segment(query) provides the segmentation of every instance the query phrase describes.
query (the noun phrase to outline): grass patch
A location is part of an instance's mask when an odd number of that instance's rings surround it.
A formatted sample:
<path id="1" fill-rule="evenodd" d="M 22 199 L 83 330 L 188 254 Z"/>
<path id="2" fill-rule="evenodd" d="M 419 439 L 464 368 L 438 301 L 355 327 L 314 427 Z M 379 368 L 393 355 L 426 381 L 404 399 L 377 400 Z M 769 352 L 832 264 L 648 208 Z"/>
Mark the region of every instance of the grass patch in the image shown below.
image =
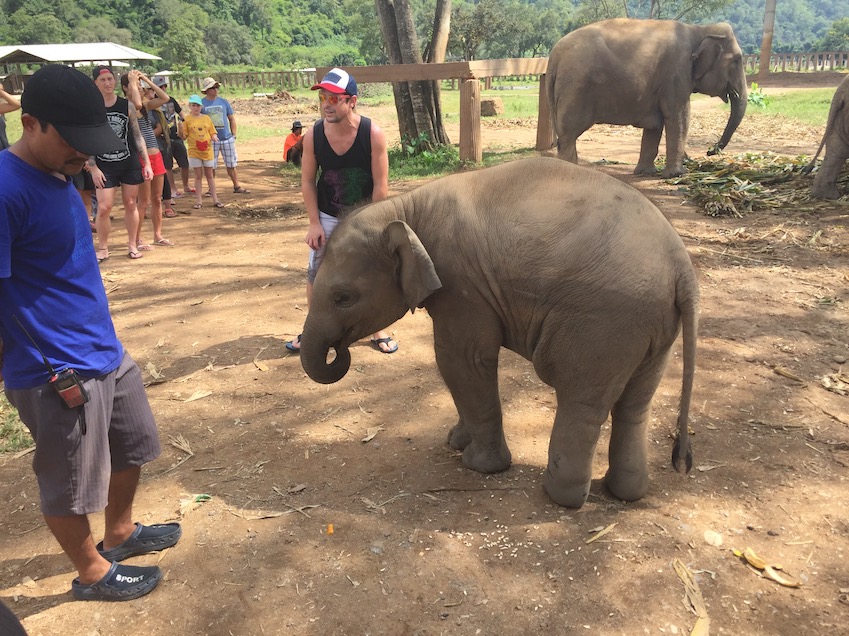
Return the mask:
<path id="1" fill-rule="evenodd" d="M 16 452 L 33 446 L 33 440 L 28 430 L 20 420 L 16 411 L 8 401 L 4 395 L 0 393 L 0 453 Z"/>
<path id="2" fill-rule="evenodd" d="M 827 119 L 830 105 L 836 89 L 825 88 L 821 89 L 809 89 L 802 91 L 796 91 L 778 95 L 770 95 L 767 89 L 762 89 L 763 93 L 769 98 L 765 108 L 748 108 L 746 116 L 779 115 L 786 118 L 796 120 L 807 125 L 818 126 L 824 126 Z"/>

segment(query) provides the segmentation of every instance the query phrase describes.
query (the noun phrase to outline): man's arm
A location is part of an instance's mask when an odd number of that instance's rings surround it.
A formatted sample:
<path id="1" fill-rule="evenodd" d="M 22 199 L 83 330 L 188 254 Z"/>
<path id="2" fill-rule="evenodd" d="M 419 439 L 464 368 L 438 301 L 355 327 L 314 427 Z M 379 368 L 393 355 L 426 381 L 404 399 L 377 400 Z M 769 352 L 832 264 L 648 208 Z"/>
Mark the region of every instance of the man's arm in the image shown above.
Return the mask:
<path id="1" fill-rule="evenodd" d="M 146 75 L 140 73 L 140 79 L 143 81 L 153 90 L 157 97 L 147 101 L 144 104 L 146 110 L 151 111 L 158 108 L 168 102 L 170 99 L 169 95 L 160 87 L 156 86 Z"/>
<path id="2" fill-rule="evenodd" d="M 5 114 L 17 110 L 21 107 L 19 98 L 7 92 L 0 87 L 0 98 L 6 103 L 0 102 L 0 114 Z"/>
<path id="3" fill-rule="evenodd" d="M 153 174 L 149 158 L 146 151 L 146 144 L 138 126 L 138 112 L 131 101 L 128 105 L 129 113 L 129 130 L 136 148 L 139 153 L 139 157 L 142 162 L 142 172 L 145 180 L 148 181 L 152 180 Z"/>
<path id="4" fill-rule="evenodd" d="M 316 180 L 318 166 L 314 148 L 314 132 L 311 128 L 304 137 L 304 150 L 301 169 L 302 179 L 301 189 L 309 221 L 309 227 L 305 242 L 313 249 L 318 249 L 324 244 L 326 237 L 319 218 L 318 199 Z"/>
<path id="5" fill-rule="evenodd" d="M 229 122 L 231 134 L 235 138 L 237 133 L 237 128 L 236 119 L 234 114 L 228 114 L 227 117 Z"/>
<path id="6" fill-rule="evenodd" d="M 372 201 L 379 201 L 388 198 L 388 176 L 389 168 L 387 144 L 385 135 L 381 129 L 372 122 L 371 131 L 371 148 L 372 164 L 371 168 L 374 185 L 372 196 Z"/>

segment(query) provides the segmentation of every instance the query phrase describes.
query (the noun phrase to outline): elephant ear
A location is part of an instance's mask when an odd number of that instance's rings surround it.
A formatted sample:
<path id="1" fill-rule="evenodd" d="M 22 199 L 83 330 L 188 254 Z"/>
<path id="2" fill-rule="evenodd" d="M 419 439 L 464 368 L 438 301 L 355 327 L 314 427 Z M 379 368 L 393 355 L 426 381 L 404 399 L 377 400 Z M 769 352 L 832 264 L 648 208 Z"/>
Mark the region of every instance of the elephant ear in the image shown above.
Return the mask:
<path id="1" fill-rule="evenodd" d="M 399 276 L 402 292 L 412 313 L 431 294 L 441 288 L 442 284 L 437 274 L 432 260 L 415 232 L 404 221 L 396 220 L 389 223 L 384 230 L 383 234 L 388 246 L 390 253 L 394 254 L 398 265 Z"/>
<path id="2" fill-rule="evenodd" d="M 701 41 L 696 51 L 692 54 L 693 66 L 693 76 L 696 81 L 701 78 L 717 63 L 722 51 L 722 41 L 726 39 L 726 36 L 718 34 L 708 34 Z"/>

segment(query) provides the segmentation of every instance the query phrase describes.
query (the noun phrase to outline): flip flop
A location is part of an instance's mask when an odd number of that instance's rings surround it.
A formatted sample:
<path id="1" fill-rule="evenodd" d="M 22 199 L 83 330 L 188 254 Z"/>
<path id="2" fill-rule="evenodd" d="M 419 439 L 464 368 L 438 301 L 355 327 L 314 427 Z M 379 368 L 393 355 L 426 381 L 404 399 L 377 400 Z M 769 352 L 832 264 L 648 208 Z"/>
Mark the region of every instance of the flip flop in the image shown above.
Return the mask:
<path id="1" fill-rule="evenodd" d="M 133 259 L 133 260 L 142 258 L 143 256 L 140 252 L 136 251 L 131 251 L 129 252 L 128 253 L 128 258 Z"/>
<path id="2" fill-rule="evenodd" d="M 299 334 L 296 338 L 291 341 L 285 342 L 285 348 L 289 351 L 295 353 L 300 353 L 301 337 L 302 334 Z"/>
<path id="3" fill-rule="evenodd" d="M 110 254 L 109 256 L 108 250 L 96 250 L 96 256 L 98 263 L 101 263 L 109 259 Z M 103 256 L 99 256 L 97 252 L 101 252 L 105 251 L 107 253 Z"/>
<path id="4" fill-rule="evenodd" d="M 193 205 L 194 210 L 195 209 L 201 209 L 203 204 L 197 203 Z"/>
<path id="5" fill-rule="evenodd" d="M 149 244 L 137 244 L 137 249 L 141 251 L 151 251 L 153 250 L 153 246 Z"/>
<path id="6" fill-rule="evenodd" d="M 249 194 L 250 192 L 249 190 L 243 187 L 239 186 L 240 187 L 234 187 L 233 191 L 234 193 L 243 194 Z"/>
<path id="7" fill-rule="evenodd" d="M 386 338 L 371 339 L 370 341 L 373 347 L 377 349 L 380 353 L 391 354 L 397 351 L 398 347 L 397 343 L 394 343 L 392 337 L 384 337 Z M 389 349 L 384 351 L 380 346 L 380 344 L 386 344 Z M 394 344 L 393 348 L 390 343 Z"/>
<path id="8" fill-rule="evenodd" d="M 72 583 L 72 594 L 76 600 L 122 601 L 135 599 L 145 595 L 152 591 L 158 584 L 162 577 L 162 572 L 158 566 L 138 566 L 120 565 L 114 561 L 107 573 L 101 580 L 93 584 L 87 585 L 81 583 L 77 577 Z"/>
<path id="9" fill-rule="evenodd" d="M 129 538 L 119 545 L 108 550 L 104 549 L 102 541 L 97 544 L 96 548 L 102 557 L 110 561 L 118 562 L 134 556 L 160 551 L 175 545 L 181 537 L 182 531 L 179 523 L 155 524 L 148 527 L 136 522 L 136 528 Z"/>
<path id="10" fill-rule="evenodd" d="M 172 209 L 168 209 L 163 212 L 163 217 L 168 218 L 174 218 L 178 216 L 176 212 Z"/>
<path id="11" fill-rule="evenodd" d="M 216 203 L 215 201 L 214 207 L 219 208 L 224 208 L 225 206 L 222 202 L 218 201 Z"/>
<path id="12" fill-rule="evenodd" d="M 163 238 L 156 241 L 155 240 L 155 244 L 159 246 L 174 246 L 173 242 L 165 238 Z"/>

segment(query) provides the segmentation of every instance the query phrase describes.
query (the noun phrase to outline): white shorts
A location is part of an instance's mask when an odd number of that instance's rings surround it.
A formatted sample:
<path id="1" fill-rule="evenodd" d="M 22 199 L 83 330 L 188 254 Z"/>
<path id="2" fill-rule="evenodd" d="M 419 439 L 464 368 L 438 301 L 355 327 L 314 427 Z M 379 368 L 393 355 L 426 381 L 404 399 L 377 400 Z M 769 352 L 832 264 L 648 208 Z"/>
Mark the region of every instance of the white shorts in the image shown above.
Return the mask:
<path id="1" fill-rule="evenodd" d="M 237 165 L 237 156 L 235 144 L 235 137 L 228 138 L 229 139 L 217 142 L 213 142 L 214 166 L 217 170 L 218 164 L 219 151 L 223 157 L 225 167 L 230 168 L 235 168 Z"/>
<path id="2" fill-rule="evenodd" d="M 190 157 L 188 159 L 190 169 L 191 168 L 200 168 L 202 167 L 215 168 L 215 160 L 213 159 L 206 160 L 198 158 Z"/>
<path id="3" fill-rule="evenodd" d="M 319 212 L 319 216 L 320 222 L 325 233 L 325 240 L 321 248 L 317 250 L 311 250 L 308 264 L 307 275 L 307 279 L 310 284 L 314 282 L 317 272 L 323 258 L 327 243 L 333 231 L 339 223 L 339 219 L 323 212 Z"/>

